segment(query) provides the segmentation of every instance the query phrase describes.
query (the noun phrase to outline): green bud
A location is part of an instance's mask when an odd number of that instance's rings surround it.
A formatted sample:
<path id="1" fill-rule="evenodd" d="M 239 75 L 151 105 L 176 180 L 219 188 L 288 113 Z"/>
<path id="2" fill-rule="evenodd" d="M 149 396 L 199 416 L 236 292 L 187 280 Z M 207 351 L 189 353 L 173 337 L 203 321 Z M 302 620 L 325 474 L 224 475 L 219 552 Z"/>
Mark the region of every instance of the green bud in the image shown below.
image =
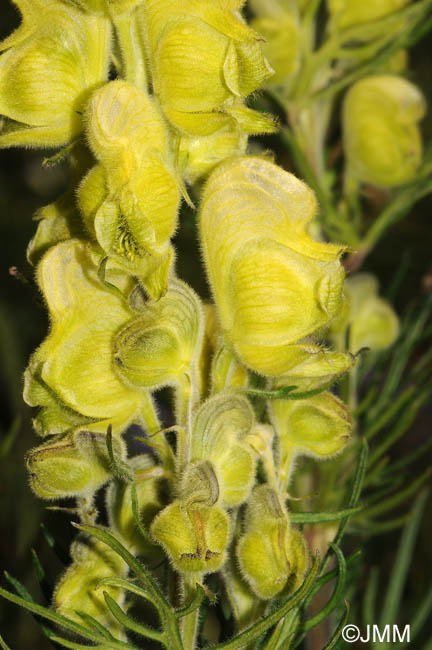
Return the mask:
<path id="1" fill-rule="evenodd" d="M 125 577 L 127 573 L 127 566 L 120 556 L 99 540 L 92 539 L 88 540 L 81 537 L 71 545 L 71 554 L 74 560 L 57 585 L 53 597 L 53 607 L 60 613 L 79 623 L 83 623 L 76 611 L 81 611 L 94 618 L 101 623 L 117 638 L 123 638 L 123 628 L 109 612 L 103 595 L 104 591 L 120 605 L 124 603 L 125 598 L 124 593 L 120 588 L 107 585 L 98 586 L 99 581 L 105 578 Z"/>
<path id="2" fill-rule="evenodd" d="M 422 142 L 418 124 L 425 112 L 425 100 L 419 89 L 406 79 L 391 74 L 382 74 L 364 78 L 352 85 L 345 98 L 343 112 L 344 147 L 347 160 L 348 171 L 357 181 L 385 188 L 401 185 L 413 179 L 422 159 Z"/>
<path id="3" fill-rule="evenodd" d="M 0 50 L 6 50 L 0 57 L 0 113 L 9 119 L 0 135 L 0 147 L 19 145 L 36 146 L 56 146 L 68 143 L 82 131 L 81 113 L 85 103 L 93 89 L 103 83 L 107 77 L 111 29 L 109 21 L 102 17 L 90 16 L 63 2 L 52 0 L 36 0 L 32 2 L 15 0 L 22 14 L 22 25 L 0 45 Z"/>
<path id="4" fill-rule="evenodd" d="M 224 564 L 230 531 L 229 518 L 226 512 L 217 505 L 193 507 L 186 507 L 182 501 L 175 501 L 157 515 L 151 526 L 151 532 L 156 541 L 163 546 L 175 569 L 181 573 L 207 573 L 216 571 Z"/>
<path id="5" fill-rule="evenodd" d="M 141 535 L 136 524 L 132 509 L 131 485 L 127 483 L 122 483 L 115 481 L 109 487 L 107 493 L 107 506 L 111 528 L 122 537 L 131 552 L 154 559 L 158 554 L 159 549 Z M 149 455 L 144 454 L 132 458 L 128 461 L 130 466 L 135 472 L 135 480 L 137 501 L 139 505 L 139 517 L 145 528 L 149 528 L 150 524 L 157 513 L 162 507 L 161 494 L 163 487 L 161 466 L 156 465 Z"/>
<path id="6" fill-rule="evenodd" d="M 140 387 L 154 387 L 175 383 L 191 371 L 192 366 L 197 363 L 197 358 L 202 338 L 202 312 L 199 299 L 188 285 L 178 280 L 172 280 L 165 296 L 158 301 L 149 301 L 141 304 L 138 316 L 129 321 L 116 335 L 114 343 L 114 363 L 120 377 L 133 386 Z M 131 296 L 132 303 L 137 309 L 140 293 L 138 289 Z"/>
<path id="7" fill-rule="evenodd" d="M 250 447 L 243 439 L 249 433 L 254 422 L 254 417 L 252 409 L 249 403 L 245 398 L 227 393 L 220 393 L 203 404 L 197 412 L 193 424 L 191 455 L 191 462 L 210 461 L 215 469 L 220 490 L 220 500 L 226 506 L 237 506 L 244 502 L 249 496 L 255 476 L 255 459 Z"/>
<path id="8" fill-rule="evenodd" d="M 282 505 L 276 492 L 265 484 L 255 488 L 251 498 L 246 507 L 244 526 L 244 533 L 237 544 L 237 556 L 242 574 L 255 593 L 262 599 L 270 599 L 282 592 L 287 593 L 296 589 L 301 583 L 308 564 L 308 554 L 304 539 L 300 533 L 290 528 L 288 514 Z"/>
<path id="9" fill-rule="evenodd" d="M 26 462 L 30 477 L 31 487 L 37 495 L 43 498 L 51 499 L 74 496 L 90 495 L 112 478 L 110 463 L 108 456 L 105 435 L 84 431 L 78 431 L 51 438 L 45 443 L 31 450 L 27 455 Z M 115 438 L 113 442 L 116 457 L 125 458 L 125 447 L 121 439 Z"/>
<path id="10" fill-rule="evenodd" d="M 269 402 L 271 416 L 276 430 L 280 438 L 281 449 L 286 456 L 303 455 L 325 458 L 330 457 L 342 450 L 350 436 L 352 423 L 348 409 L 344 403 L 329 391 L 301 400 L 273 400 Z"/>

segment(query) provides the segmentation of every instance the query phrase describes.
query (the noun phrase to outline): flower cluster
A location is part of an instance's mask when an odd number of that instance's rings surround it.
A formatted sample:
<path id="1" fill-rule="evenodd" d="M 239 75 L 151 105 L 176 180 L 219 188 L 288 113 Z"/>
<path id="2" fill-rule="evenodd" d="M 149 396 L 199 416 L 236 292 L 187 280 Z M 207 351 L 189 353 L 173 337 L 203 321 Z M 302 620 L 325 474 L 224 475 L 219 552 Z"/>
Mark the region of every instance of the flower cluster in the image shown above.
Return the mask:
<path id="1" fill-rule="evenodd" d="M 32 4 L 18 0 L 23 25 L 2 43 L 0 61 L 0 112 L 5 118 L 0 145 L 65 146 L 72 165 L 73 187 L 55 203 L 40 210 L 38 229 L 27 251 L 50 316 L 50 332 L 30 360 L 25 376 L 24 399 L 38 410 L 33 421 L 38 434 L 47 438 L 26 457 L 33 490 L 46 500 L 74 496 L 82 519 L 96 518 L 95 494 L 105 483 L 108 525 L 132 552 L 151 562 L 166 553 L 174 570 L 186 581 L 218 570 L 234 603 L 239 592 L 263 601 L 294 591 L 301 583 L 310 561 L 303 534 L 291 524 L 287 498 L 293 459 L 301 454 L 324 460 L 343 450 L 353 428 L 347 407 L 327 387 L 355 364 L 353 354 L 326 346 L 326 332 L 348 327 L 339 320 L 347 313 L 341 258 L 347 246 L 311 236 L 318 206 L 313 191 L 303 182 L 262 155 L 247 155 L 248 135 L 274 132 L 275 120 L 247 106 L 247 98 L 273 75 L 260 32 L 270 39 L 265 48 L 276 71 L 275 84 L 298 71 L 298 12 L 276 1 L 273 15 L 266 16 L 261 2 L 251 2 L 258 15 L 251 28 L 241 14 L 241 0 L 38 0 Z M 419 162 L 420 149 L 417 125 L 423 101 L 409 83 L 382 75 L 359 82 L 347 93 L 344 128 L 347 163 L 358 181 L 387 187 L 410 180 Z M 124 563 L 97 543 L 79 537 L 72 546 L 73 562 L 57 586 L 53 605 L 76 618 L 75 610 L 84 608 L 121 640 L 121 634 L 105 609 L 97 587 L 100 580 L 127 574 Z M 182 197 L 189 201 L 186 184 L 193 184 L 196 194 L 206 179 L 200 202 L 200 244 L 215 304 L 207 305 L 175 274 L 173 242 Z M 352 348 L 370 344 L 360 321 L 371 317 L 354 282 L 349 285 Z M 153 392 L 167 386 L 175 395 L 175 422 L 169 436 L 158 418 Z M 132 424 L 148 433 L 148 446 L 129 459 L 124 435 Z M 371 132 L 395 149 L 390 166 L 369 147 Z M 278 397 L 259 410 L 247 396 L 261 382 L 261 399 Z M 290 47 L 282 51 L 271 41 L 283 29 L 294 35 Z M 131 505 L 134 492 L 147 537 L 138 534 Z M 370 95 L 381 98 L 379 113 L 362 119 Z M 110 586 L 111 598 L 122 604 L 126 594 L 118 587 Z M 392 318 L 376 297 L 377 321 Z M 123 468 L 131 482 L 122 482 L 116 467 Z M 401 117 L 400 102 L 410 107 Z"/>

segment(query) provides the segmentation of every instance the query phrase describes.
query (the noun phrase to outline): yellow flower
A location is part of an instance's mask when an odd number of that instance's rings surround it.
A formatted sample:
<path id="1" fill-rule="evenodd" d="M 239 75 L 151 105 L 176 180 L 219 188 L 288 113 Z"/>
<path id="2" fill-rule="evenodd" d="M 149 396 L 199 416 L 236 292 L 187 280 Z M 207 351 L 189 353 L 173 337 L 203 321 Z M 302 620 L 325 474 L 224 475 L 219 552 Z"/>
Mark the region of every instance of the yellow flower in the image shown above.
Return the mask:
<path id="1" fill-rule="evenodd" d="M 162 118 L 152 100 L 131 83 L 118 80 L 106 85 L 94 94 L 89 105 L 87 132 L 91 147 L 100 164 L 92 169 L 80 186 L 79 203 L 88 230 L 94 236 L 102 250 L 102 255 L 109 257 L 111 267 L 117 267 L 139 276 L 151 297 L 158 298 L 165 292 L 173 254 L 170 239 L 177 224 L 177 214 L 180 196 L 174 172 L 170 169 L 167 131 Z"/>
<path id="2" fill-rule="evenodd" d="M 105 81 L 108 72 L 109 52 L 111 31 L 109 21 L 103 17 L 90 16 L 62 2 L 54 0 L 35 0 L 31 2 L 15 0 L 22 14 L 22 25 L 0 44 L 0 50 L 6 50 L 0 57 L 0 113 L 9 119 L 0 135 L 0 147 L 19 145 L 48 147 L 66 144 L 79 135 L 82 129 L 81 112 L 91 92 Z"/>
<path id="3" fill-rule="evenodd" d="M 116 333 L 133 315 L 125 300 L 109 291 L 98 279 L 97 268 L 93 263 L 87 245 L 76 240 L 70 240 L 59 244 L 48 251 L 38 266 L 37 279 L 48 306 L 51 323 L 49 335 L 32 357 L 25 376 L 24 398 L 29 405 L 42 407 L 35 421 L 36 428 L 42 435 L 61 432 L 79 427 L 87 430 L 105 432 L 111 422 L 114 432 L 120 432 L 134 419 L 139 420 L 141 407 L 144 396 L 141 391 L 126 386 L 116 374 L 113 362 L 114 341 Z"/>
<path id="4" fill-rule="evenodd" d="M 343 110 L 343 123 L 344 145 L 348 173 L 360 182 L 386 188 L 401 185 L 413 179 L 422 159 L 422 142 L 418 124 L 425 112 L 425 101 L 419 89 L 406 79 L 391 74 L 382 74 L 364 78 L 354 84 L 346 94 Z"/>
<path id="5" fill-rule="evenodd" d="M 243 362 L 257 372 L 270 376 L 292 375 L 300 365 L 303 377 L 310 366 L 312 375 L 325 374 L 333 367 L 333 374 L 339 374 L 352 365 L 352 358 L 327 352 L 305 339 L 330 322 L 340 309 L 344 274 L 339 258 L 344 250 L 344 246 L 317 242 L 308 235 L 307 224 L 315 216 L 316 204 L 313 192 L 293 175 L 258 157 L 240 157 L 221 164 L 210 177 L 203 194 L 201 206 L 201 238 L 204 257 L 224 336 Z"/>
<path id="6" fill-rule="evenodd" d="M 52 499 L 70 496 L 90 496 L 112 477 L 105 435 L 86 431 L 79 431 L 50 438 L 47 442 L 29 451 L 26 462 L 30 477 L 30 484 L 35 493 L 42 498 Z M 116 457 L 121 458 L 125 457 L 125 445 L 119 437 L 113 440 Z"/>
<path id="7" fill-rule="evenodd" d="M 262 599 L 270 599 L 284 591 L 294 591 L 301 583 L 308 564 L 308 555 L 305 541 L 301 534 L 290 527 L 288 513 L 282 505 L 276 492 L 266 485 L 261 485 L 255 489 L 251 498 L 247 505 L 244 524 L 244 533 L 241 537 L 237 546 L 237 555 L 242 574 L 255 593 Z"/>
<path id="8" fill-rule="evenodd" d="M 222 128 L 237 125 L 246 133 L 274 131 L 273 121 L 243 106 L 242 99 L 254 91 L 273 72 L 262 54 L 260 47 L 261 37 L 246 25 L 235 11 L 242 3 L 222 0 L 185 0 L 181 3 L 170 0 L 147 0 L 139 9 L 145 29 L 149 46 L 154 92 L 168 120 L 181 133 L 194 136 L 209 135 Z"/>
<path id="9" fill-rule="evenodd" d="M 74 560 L 56 586 L 53 598 L 53 605 L 58 612 L 82 624 L 82 620 L 77 611 L 82 611 L 91 616 L 101 623 L 117 638 L 124 638 L 122 632 L 123 628 L 113 616 L 108 612 L 103 593 L 104 591 L 120 605 L 124 603 L 125 598 L 124 591 L 118 587 L 109 585 L 97 586 L 100 581 L 107 578 L 125 577 L 127 573 L 127 566 L 120 556 L 103 543 L 95 539 L 87 540 L 80 537 L 72 544 L 71 553 Z"/>

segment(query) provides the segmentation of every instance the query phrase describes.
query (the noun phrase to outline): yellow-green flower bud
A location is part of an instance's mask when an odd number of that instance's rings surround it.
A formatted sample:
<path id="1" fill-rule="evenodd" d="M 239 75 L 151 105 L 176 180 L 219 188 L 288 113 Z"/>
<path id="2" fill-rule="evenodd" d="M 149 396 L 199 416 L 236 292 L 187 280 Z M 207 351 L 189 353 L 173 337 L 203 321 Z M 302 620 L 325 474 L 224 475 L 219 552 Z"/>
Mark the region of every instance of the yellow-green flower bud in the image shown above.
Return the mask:
<path id="1" fill-rule="evenodd" d="M 249 433 L 254 422 L 254 417 L 252 409 L 249 403 L 245 398 L 227 393 L 221 393 L 207 400 L 200 408 L 195 416 L 192 433 L 191 462 L 210 461 L 215 469 L 220 490 L 220 501 L 226 506 L 238 506 L 247 499 L 251 490 L 255 475 L 255 460 L 248 444 L 242 440 Z"/>
<path id="2" fill-rule="evenodd" d="M 175 569 L 182 573 L 207 573 L 216 571 L 224 564 L 230 532 L 229 518 L 226 512 L 218 505 L 191 507 L 186 507 L 182 501 L 175 501 L 157 515 L 151 526 L 151 532 L 156 541 L 163 546 Z"/>
<path id="3" fill-rule="evenodd" d="M 202 339 L 203 319 L 199 298 L 189 286 L 178 280 L 172 280 L 165 296 L 158 301 L 143 302 L 139 310 L 139 315 L 130 320 L 118 331 L 114 341 L 114 363 L 119 376 L 134 387 L 154 387 L 175 383 L 191 372 L 191 368 L 196 364 Z M 140 293 L 137 289 L 131 296 L 132 304 L 137 308 Z"/>
<path id="4" fill-rule="evenodd" d="M 354 84 L 345 97 L 343 112 L 344 149 L 347 161 L 347 170 L 357 181 L 385 188 L 397 186 L 408 182 L 413 179 L 422 159 L 422 142 L 418 124 L 425 112 L 425 101 L 419 89 L 408 80 L 387 73 L 364 78 Z"/>
<path id="5" fill-rule="evenodd" d="M 76 611 L 84 612 L 101 623 L 117 638 L 122 638 L 122 628 L 114 617 L 109 614 L 103 594 L 104 590 L 121 606 L 124 601 L 124 593 L 120 588 L 104 584 L 98 589 L 98 582 L 104 578 L 125 577 L 127 573 L 127 566 L 120 556 L 103 543 L 94 539 L 86 540 L 79 538 L 72 544 L 71 551 L 74 561 L 57 584 L 53 598 L 53 605 L 58 612 L 78 622 L 83 623 Z"/>
<path id="6" fill-rule="evenodd" d="M 347 27 L 380 19 L 399 10 L 408 4 L 411 0 L 365 0 L 361 2 L 357 0 L 327 0 L 327 5 L 332 24 L 341 30 Z"/>
<path id="7" fill-rule="evenodd" d="M 299 532 L 290 528 L 288 515 L 275 491 L 265 484 L 255 488 L 251 498 L 247 505 L 244 526 L 244 533 L 240 539 L 237 548 L 237 555 L 242 573 L 254 592 L 262 599 L 270 599 L 283 591 L 287 592 L 295 590 L 301 583 L 308 564 L 308 554 L 304 538 Z"/>
<path id="8" fill-rule="evenodd" d="M 30 484 L 35 493 L 42 498 L 52 499 L 73 496 L 90 495 L 112 478 L 110 463 L 108 456 L 105 435 L 86 431 L 78 431 L 51 438 L 45 443 L 31 450 L 27 455 L 26 462 L 30 477 Z M 113 442 L 116 457 L 125 458 L 125 447 L 121 439 L 115 438 Z"/>
<path id="9" fill-rule="evenodd" d="M 375 350 L 383 349 L 392 345 L 399 335 L 399 323 L 398 318 L 390 303 L 378 295 L 378 282 L 374 275 L 364 273 L 359 273 L 348 278 L 345 287 L 348 299 L 343 322 L 335 322 L 336 328 L 335 336 L 345 337 L 346 328 L 349 327 L 349 348 L 353 353 L 365 347 Z"/>
<path id="10" fill-rule="evenodd" d="M 168 146 L 167 131 L 162 118 L 151 99 L 129 82 L 118 80 L 106 85 L 94 94 L 89 105 L 87 131 L 91 147 L 100 165 L 92 169 L 82 183 L 79 192 L 79 204 L 89 232 L 95 237 L 105 256 L 109 256 L 111 265 L 116 265 L 130 273 L 140 276 L 151 297 L 158 298 L 165 292 L 172 255 L 170 240 L 177 223 L 177 213 L 180 196 L 177 182 L 168 162 Z"/>
<path id="11" fill-rule="evenodd" d="M 243 362 L 257 372 L 270 376 L 277 376 L 294 371 L 298 364 L 317 365 L 320 349 L 313 345 L 292 345 L 329 323 L 338 312 L 342 303 L 341 297 L 344 274 L 339 258 L 344 250 L 343 246 L 314 241 L 307 232 L 307 224 L 315 216 L 316 204 L 313 192 L 300 180 L 271 163 L 258 157 L 240 157 L 221 164 L 210 177 L 203 194 L 201 206 L 201 240 L 207 270 L 225 337 Z M 336 373 L 346 370 L 352 363 L 351 359 L 339 354 Z"/>
<path id="12" fill-rule="evenodd" d="M 39 146 L 54 146 L 66 144 L 78 135 L 82 129 L 81 111 L 90 93 L 107 78 L 111 29 L 109 21 L 103 17 L 91 16 L 62 2 L 54 0 L 36 0 L 32 2 L 17 0 L 16 3 L 22 14 L 22 25 L 0 45 L 0 50 L 8 50 L 0 56 L 0 113 L 11 120 L 0 135 L 0 148 L 16 145 Z"/>
<path id="13" fill-rule="evenodd" d="M 345 404 L 338 398 L 330 392 L 323 392 L 317 395 L 301 400 L 271 400 L 269 407 L 274 426 L 280 438 L 282 456 L 304 455 L 322 458 L 330 457 L 342 450 L 350 436 L 352 425 L 350 414 Z"/>
<path id="14" fill-rule="evenodd" d="M 127 483 L 122 483 L 115 481 L 109 487 L 107 493 L 107 510 L 109 514 L 111 528 L 122 537 L 131 552 L 153 558 L 158 555 L 159 549 L 141 535 L 136 524 L 132 509 L 131 485 Z M 139 505 L 139 517 L 145 528 L 149 527 L 153 519 L 162 507 L 161 499 L 162 485 L 161 466 L 155 465 L 151 457 L 147 455 L 139 455 L 129 460 L 129 466 L 134 470 L 137 500 Z"/>
<path id="15" fill-rule="evenodd" d="M 51 320 L 51 329 L 49 335 L 32 357 L 26 376 L 24 395 L 26 402 L 33 406 L 39 405 L 48 409 L 48 421 L 45 429 L 41 425 L 41 433 L 57 433 L 61 431 L 50 428 L 50 421 L 57 425 L 62 419 L 70 421 L 68 428 L 74 428 L 74 423 L 82 423 L 82 416 L 87 419 L 85 430 L 105 432 L 108 424 L 112 424 L 114 432 L 122 431 L 131 420 L 138 418 L 143 400 L 143 393 L 124 385 L 118 377 L 112 362 L 115 336 L 121 327 L 130 320 L 132 313 L 125 300 L 109 291 L 98 279 L 97 268 L 92 261 L 87 244 L 75 240 L 70 240 L 55 246 L 47 252 L 38 266 L 37 279 L 48 306 Z"/>
<path id="16" fill-rule="evenodd" d="M 185 0 L 181 3 L 170 0 L 147 0 L 141 8 L 149 45 L 154 91 L 167 118 L 180 133 L 192 135 L 210 135 L 221 128 L 238 123 L 245 132 L 270 131 L 275 130 L 272 121 L 268 119 L 264 122 L 258 114 L 251 112 L 257 119 L 256 125 L 245 125 L 231 110 L 236 99 L 245 97 L 256 89 L 273 72 L 262 54 L 259 41 L 260 37 L 241 20 L 233 8 L 240 3 L 227 3 L 223 0 Z"/>

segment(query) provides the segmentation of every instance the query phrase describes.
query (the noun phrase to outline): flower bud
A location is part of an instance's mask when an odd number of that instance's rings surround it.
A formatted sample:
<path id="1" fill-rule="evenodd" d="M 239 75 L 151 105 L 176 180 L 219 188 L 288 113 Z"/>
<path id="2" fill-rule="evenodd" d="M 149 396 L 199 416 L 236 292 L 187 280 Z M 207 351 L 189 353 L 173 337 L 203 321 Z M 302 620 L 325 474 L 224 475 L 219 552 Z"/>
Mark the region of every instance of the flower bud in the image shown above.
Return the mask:
<path id="1" fill-rule="evenodd" d="M 374 275 L 364 273 L 359 273 L 348 278 L 345 287 L 348 298 L 344 321 L 336 323 L 337 330 L 334 334 L 344 337 L 344 333 L 349 326 L 349 349 L 354 352 L 365 347 L 375 350 L 383 349 L 392 345 L 399 335 L 399 322 L 397 316 L 389 302 L 378 296 L 378 282 Z"/>
<path id="2" fill-rule="evenodd" d="M 42 420 L 47 415 L 47 421 L 41 425 L 42 433 L 59 433 L 54 427 L 63 421 L 70 424 L 62 430 L 74 428 L 74 422 L 87 430 L 105 432 L 109 423 L 115 432 L 122 431 L 132 419 L 139 416 L 143 394 L 123 384 L 113 368 L 112 357 L 115 333 L 131 318 L 132 313 L 123 299 L 112 293 L 100 282 L 86 244 L 75 240 L 69 240 L 53 247 L 47 252 L 38 266 L 37 279 L 48 306 L 52 328 L 48 336 L 32 357 L 26 376 L 24 399 L 32 406 L 42 406 Z"/>
<path id="3" fill-rule="evenodd" d="M 143 304 L 138 316 L 126 323 L 118 332 L 114 340 L 114 363 L 119 376 L 132 385 L 138 387 L 154 387 L 174 383 L 190 372 L 192 365 L 196 363 L 202 336 L 202 312 L 199 299 L 189 286 L 178 280 L 172 280 L 165 296 L 158 301 L 149 301 Z M 133 294 L 132 300 L 138 304 Z"/>
<path id="4" fill-rule="evenodd" d="M 132 509 L 131 484 L 116 481 L 109 486 L 107 493 L 107 509 L 109 516 L 111 528 L 120 535 L 131 552 L 153 558 L 158 555 L 159 549 L 141 535 L 136 524 Z M 149 527 L 153 519 L 162 507 L 161 496 L 162 487 L 161 466 L 157 466 L 149 455 L 144 454 L 129 459 L 129 464 L 135 473 L 135 480 L 137 501 L 139 505 L 139 517 L 145 528 Z"/>
<path id="5" fill-rule="evenodd" d="M 246 509 L 244 525 L 244 533 L 240 539 L 237 548 L 237 555 L 242 573 L 252 589 L 261 599 L 269 599 L 283 592 L 294 591 L 301 583 L 308 564 L 308 554 L 304 539 L 300 533 L 290 528 L 288 514 L 282 505 L 276 492 L 267 485 L 261 485 L 255 489 Z"/>
<path id="6" fill-rule="evenodd" d="M 285 455 L 303 455 L 326 458 L 332 456 L 343 448 L 349 438 L 352 428 L 352 421 L 348 409 L 344 403 L 330 392 L 326 391 L 306 399 L 294 400 L 271 400 L 269 409 L 275 428 L 280 438 L 281 447 Z"/>
<path id="7" fill-rule="evenodd" d="M 91 147 L 100 164 L 89 173 L 82 183 L 79 192 L 79 202 L 88 231 L 95 237 L 105 256 L 109 256 L 111 265 L 116 265 L 130 273 L 140 276 L 151 297 L 158 298 L 165 292 L 172 255 L 170 240 L 176 226 L 179 201 L 179 191 L 176 179 L 168 163 L 168 142 L 166 129 L 161 116 L 151 99 L 129 82 L 118 80 L 106 85 L 94 94 L 89 106 L 87 131 Z"/>
<path id="8" fill-rule="evenodd" d="M 11 120 L 0 135 L 0 147 L 19 145 L 36 146 L 56 146 L 68 143 L 82 131 L 81 112 L 90 92 L 107 78 L 110 38 L 110 25 L 108 20 L 102 17 L 90 16 L 61 1 L 36 0 L 32 3 L 16 1 L 22 13 L 22 24 L 15 32 L 0 44 L 0 50 L 8 50 L 0 56 L 0 113 Z"/>
<path id="9" fill-rule="evenodd" d="M 226 550 L 229 540 L 229 518 L 226 512 L 217 505 L 192 507 L 186 507 L 183 502 L 176 500 L 159 513 L 153 521 L 151 528 L 151 532 L 156 541 L 163 546 L 175 569 L 182 573 L 207 573 L 216 571 L 223 565 L 226 555 Z"/>
<path id="10" fill-rule="evenodd" d="M 307 225 L 315 215 L 316 203 L 313 193 L 303 182 L 269 162 L 257 157 L 235 158 L 222 164 L 211 175 L 203 195 L 201 206 L 201 237 L 205 263 L 225 337 L 243 362 L 257 372 L 270 376 L 278 376 L 294 370 L 297 364 L 309 363 L 306 358 L 317 356 L 317 346 L 293 344 L 328 324 L 338 312 L 342 303 L 341 296 L 344 274 L 339 258 L 344 250 L 344 246 L 315 242 L 306 231 Z M 351 360 L 347 358 L 340 364 L 345 369 L 351 365 Z"/>
<path id="11" fill-rule="evenodd" d="M 222 0 L 186 0 L 180 4 L 163 0 L 147 0 L 141 9 L 149 45 L 154 91 L 167 118 L 176 129 L 182 133 L 194 136 L 210 135 L 222 128 L 232 126 L 239 122 L 236 116 L 230 113 L 230 108 L 236 98 L 243 98 L 255 90 L 273 72 L 260 51 L 259 36 L 242 21 L 232 8 L 240 3 L 227 3 Z M 274 131 L 274 124 L 267 118 L 262 127 L 260 122 L 248 132 Z M 259 121 L 263 119 L 258 114 L 253 112 Z"/>
<path id="12" fill-rule="evenodd" d="M 249 433 L 254 421 L 253 411 L 249 403 L 245 398 L 227 393 L 220 393 L 206 401 L 197 412 L 193 424 L 191 452 L 191 462 L 210 461 L 216 471 L 221 494 L 220 499 L 225 506 L 238 506 L 248 498 L 255 476 L 255 460 L 248 444 L 242 440 Z"/>
<path id="13" fill-rule="evenodd" d="M 127 573 L 127 566 L 120 556 L 105 544 L 95 539 L 85 540 L 80 537 L 72 545 L 71 554 L 75 559 L 58 583 L 53 596 L 53 605 L 58 612 L 77 622 L 83 623 L 77 611 L 84 612 L 101 623 L 114 635 L 118 638 L 123 628 L 119 624 L 110 614 L 107 608 L 103 594 L 104 590 L 121 606 L 124 601 L 124 593 L 120 588 L 108 585 L 98 588 L 99 581 L 105 578 L 120 577 L 125 577 Z"/>
<path id="14" fill-rule="evenodd" d="M 425 112 L 425 101 L 419 89 L 406 79 L 388 74 L 382 74 L 363 78 L 352 86 L 345 97 L 343 115 L 344 148 L 347 161 L 348 172 L 358 181 L 385 188 L 401 185 L 413 179 L 422 159 L 422 142 L 418 124 Z"/>
<path id="15" fill-rule="evenodd" d="M 340 29 L 359 24 L 377 20 L 399 10 L 408 4 L 411 0 L 366 0 L 362 2 L 358 2 L 358 0 L 327 0 L 327 5 L 332 24 Z"/>
<path id="16" fill-rule="evenodd" d="M 51 499 L 74 496 L 90 495 L 112 478 L 110 463 L 108 456 L 105 435 L 84 431 L 78 431 L 51 438 L 45 443 L 31 450 L 27 455 L 26 462 L 30 477 L 31 487 L 37 495 L 43 498 Z M 125 447 L 121 439 L 115 438 L 113 442 L 116 457 L 125 458 Z"/>

